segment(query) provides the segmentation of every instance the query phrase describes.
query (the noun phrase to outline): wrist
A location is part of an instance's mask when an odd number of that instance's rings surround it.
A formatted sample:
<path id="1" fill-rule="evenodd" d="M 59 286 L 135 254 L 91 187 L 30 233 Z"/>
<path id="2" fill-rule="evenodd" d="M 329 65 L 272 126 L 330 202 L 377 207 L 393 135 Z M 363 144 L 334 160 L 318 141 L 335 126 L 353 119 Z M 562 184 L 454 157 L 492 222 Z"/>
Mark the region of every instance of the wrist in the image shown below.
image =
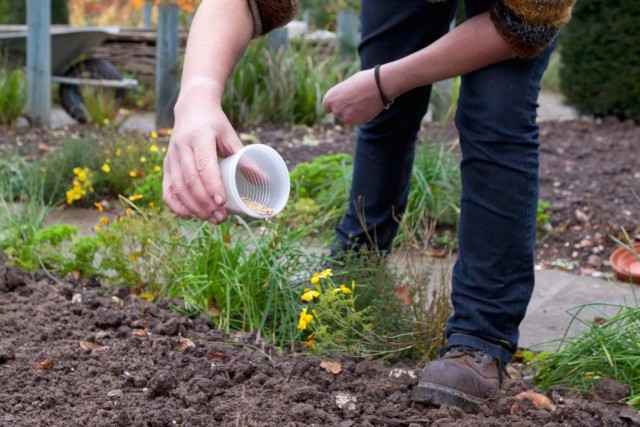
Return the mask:
<path id="1" fill-rule="evenodd" d="M 221 105 L 224 87 L 214 79 L 206 76 L 196 76 L 187 79 L 183 79 L 178 98 L 174 110 L 178 112 L 186 110 L 192 110 L 195 108 L 217 106 Z"/>
<path id="2" fill-rule="evenodd" d="M 391 108 L 389 107 L 394 103 L 394 98 L 387 97 L 387 92 L 383 89 L 382 80 L 380 75 L 380 71 L 381 65 L 379 64 L 374 67 L 374 77 L 380 99 L 385 109 Z"/>

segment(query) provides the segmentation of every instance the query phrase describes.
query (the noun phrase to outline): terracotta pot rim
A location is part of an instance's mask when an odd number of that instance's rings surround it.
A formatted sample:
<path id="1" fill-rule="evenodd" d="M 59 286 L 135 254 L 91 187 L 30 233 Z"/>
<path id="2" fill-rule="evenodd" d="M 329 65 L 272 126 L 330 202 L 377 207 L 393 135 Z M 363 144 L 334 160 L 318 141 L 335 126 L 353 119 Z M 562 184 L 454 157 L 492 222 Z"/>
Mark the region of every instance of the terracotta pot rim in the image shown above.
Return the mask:
<path id="1" fill-rule="evenodd" d="M 632 282 L 640 285 L 640 275 L 630 271 L 630 265 L 640 261 L 639 261 L 634 253 L 624 247 L 620 247 L 612 252 L 609 260 L 611 266 L 616 273 L 619 280 L 629 283 Z M 640 253 L 640 241 L 632 245 L 636 252 Z"/>

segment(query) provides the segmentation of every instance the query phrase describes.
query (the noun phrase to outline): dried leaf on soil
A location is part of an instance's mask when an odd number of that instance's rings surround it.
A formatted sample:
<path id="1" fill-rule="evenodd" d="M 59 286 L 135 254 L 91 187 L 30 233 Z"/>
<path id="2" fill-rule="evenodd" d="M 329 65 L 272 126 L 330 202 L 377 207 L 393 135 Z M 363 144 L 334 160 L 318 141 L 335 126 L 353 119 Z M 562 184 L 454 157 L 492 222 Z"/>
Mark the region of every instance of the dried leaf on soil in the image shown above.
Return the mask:
<path id="1" fill-rule="evenodd" d="M 133 329 L 132 332 L 133 335 L 142 338 L 146 338 L 150 336 L 151 334 L 152 333 L 143 329 Z"/>
<path id="2" fill-rule="evenodd" d="M 209 304 L 208 308 L 211 315 L 211 316 L 215 318 L 220 316 L 220 312 L 217 308 L 217 301 L 214 299 L 213 298 Z"/>
<path id="3" fill-rule="evenodd" d="M 214 359 L 224 359 L 228 357 L 226 354 L 218 353 L 211 353 L 209 356 L 209 358 Z"/>
<path id="4" fill-rule="evenodd" d="M 412 303 L 411 291 L 409 287 L 409 285 L 405 284 L 398 286 L 394 291 L 396 297 L 403 306 L 410 306 Z"/>
<path id="5" fill-rule="evenodd" d="M 515 414 L 520 408 L 522 401 L 526 399 L 532 403 L 536 408 L 541 409 L 547 409 L 550 411 L 554 411 L 556 407 L 547 396 L 541 394 L 534 391 L 528 390 L 530 391 L 525 391 L 515 396 L 516 401 L 511 405 L 510 411 L 511 415 Z"/>
<path id="6" fill-rule="evenodd" d="M 46 358 L 48 359 L 41 360 L 36 362 L 36 368 L 40 370 L 48 370 L 52 368 L 55 364 L 55 360 L 51 358 Z"/>
<path id="7" fill-rule="evenodd" d="M 329 373 L 336 374 L 336 375 L 341 373 L 342 371 L 342 366 L 340 362 L 339 362 L 324 361 L 320 363 L 320 367 Z"/>
<path id="8" fill-rule="evenodd" d="M 98 351 L 106 347 L 100 345 L 96 343 L 85 340 L 81 340 L 79 343 L 80 347 L 84 350 L 91 350 Z"/>
<path id="9" fill-rule="evenodd" d="M 191 340 L 180 336 L 180 341 L 178 346 L 176 350 L 179 352 L 184 352 L 187 348 L 194 347 L 195 347 L 195 343 Z"/>

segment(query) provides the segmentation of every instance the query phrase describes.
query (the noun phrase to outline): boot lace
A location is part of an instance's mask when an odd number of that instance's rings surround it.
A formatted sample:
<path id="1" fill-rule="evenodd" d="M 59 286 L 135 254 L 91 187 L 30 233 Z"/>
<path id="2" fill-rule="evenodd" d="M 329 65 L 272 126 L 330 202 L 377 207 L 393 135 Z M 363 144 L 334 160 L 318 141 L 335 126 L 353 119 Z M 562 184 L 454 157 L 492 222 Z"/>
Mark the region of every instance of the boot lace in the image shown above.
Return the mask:
<path id="1" fill-rule="evenodd" d="M 498 375 L 501 385 L 505 376 L 509 379 L 511 378 L 506 369 L 506 363 L 492 356 L 480 349 L 462 345 L 443 347 L 438 353 L 438 357 L 441 358 L 454 353 L 463 353 L 471 357 L 474 361 L 484 368 L 490 365 L 495 359 L 498 367 Z"/>

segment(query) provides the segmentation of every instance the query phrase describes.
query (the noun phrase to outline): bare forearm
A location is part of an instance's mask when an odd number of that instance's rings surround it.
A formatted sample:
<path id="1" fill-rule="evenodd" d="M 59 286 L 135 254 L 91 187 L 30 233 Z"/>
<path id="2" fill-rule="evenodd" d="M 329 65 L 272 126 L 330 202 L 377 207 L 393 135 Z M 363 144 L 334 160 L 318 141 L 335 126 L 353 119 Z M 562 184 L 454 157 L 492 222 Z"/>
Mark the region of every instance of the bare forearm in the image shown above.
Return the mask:
<path id="1" fill-rule="evenodd" d="M 411 55 L 384 65 L 381 69 L 382 86 L 387 97 L 392 99 L 414 88 L 456 76 L 465 74 L 487 66 L 514 57 L 513 52 L 507 43 L 498 33 L 490 18 L 489 13 L 484 13 L 467 21 L 427 47 Z"/>
<path id="2" fill-rule="evenodd" d="M 180 95 L 175 109 L 179 112 L 187 99 L 192 106 L 196 101 L 220 103 L 226 82 L 233 69 L 244 52 L 253 34 L 253 24 L 250 11 L 246 0 L 204 0 L 198 9 L 191 27 L 185 54 Z"/>

